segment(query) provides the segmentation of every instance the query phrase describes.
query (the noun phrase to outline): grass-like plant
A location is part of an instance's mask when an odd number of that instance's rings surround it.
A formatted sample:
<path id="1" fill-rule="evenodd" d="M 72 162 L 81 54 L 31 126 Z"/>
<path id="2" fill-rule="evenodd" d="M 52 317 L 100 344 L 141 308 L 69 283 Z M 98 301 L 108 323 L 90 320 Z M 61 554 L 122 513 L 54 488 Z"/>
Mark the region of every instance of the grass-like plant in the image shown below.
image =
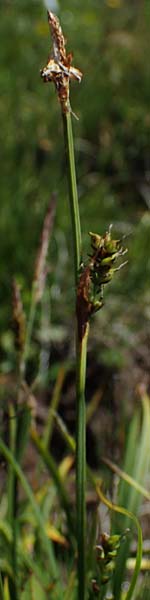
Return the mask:
<path id="1" fill-rule="evenodd" d="M 76 318 L 77 322 L 76 333 L 76 396 L 77 416 L 76 439 L 76 487 L 77 509 L 77 535 L 78 557 L 78 600 L 85 600 L 86 596 L 86 475 L 86 422 L 85 397 L 87 343 L 89 330 L 89 323 L 91 315 L 103 306 L 103 288 L 111 279 L 116 269 L 114 265 L 115 261 L 125 253 L 119 240 L 113 240 L 111 236 L 111 229 L 103 236 L 91 233 L 91 256 L 87 263 L 82 263 L 82 244 L 80 220 L 76 176 L 73 141 L 71 117 L 71 110 L 69 94 L 70 90 L 70 81 L 74 79 L 80 82 L 82 75 L 80 71 L 72 66 L 72 54 L 67 55 L 65 41 L 60 24 L 56 16 L 49 12 L 48 17 L 52 39 L 52 53 L 46 66 L 40 73 L 45 82 L 53 82 L 57 92 L 61 107 L 64 129 L 64 135 L 66 154 L 66 161 L 68 177 L 71 221 L 74 258 L 74 270 L 76 297 Z"/>
<path id="2" fill-rule="evenodd" d="M 67 54 L 64 37 L 57 17 L 49 11 L 48 18 L 52 39 L 52 52 L 47 64 L 41 71 L 41 76 L 45 82 L 53 82 L 60 102 L 64 134 L 72 232 L 75 291 L 76 378 L 76 441 L 70 434 L 57 412 L 62 387 L 67 367 L 63 366 L 59 371 L 45 427 L 40 437 L 35 425 L 34 414 L 36 403 L 35 395 L 37 380 L 29 387 L 26 380 L 27 368 L 36 309 L 41 300 L 45 284 L 46 274 L 46 260 L 49 241 L 53 225 L 57 199 L 52 198 L 44 222 L 41 241 L 34 274 L 28 323 L 26 323 L 19 287 L 15 281 L 13 285 L 13 316 L 17 354 L 18 391 L 16 404 L 10 403 L 8 419 L 9 427 L 9 445 L 0 437 L 0 452 L 8 464 L 7 481 L 7 500 L 0 509 L 0 528 L 2 556 L 0 563 L 0 600 L 62 600 L 91 600 L 96 597 L 103 600 L 109 597 L 113 600 L 130 600 L 136 598 L 136 584 L 142 557 L 142 534 L 137 515 L 141 495 L 149 498 L 149 494 L 143 486 L 143 470 L 145 476 L 149 466 L 146 458 L 149 447 L 148 433 L 150 418 L 149 399 L 145 396 L 143 402 L 143 421 L 140 429 L 138 412 L 132 422 L 123 470 L 105 458 L 105 462 L 110 469 L 116 472 L 121 481 L 117 502 L 113 504 L 102 489 L 100 478 L 96 476 L 86 464 L 86 423 L 87 419 L 85 397 L 87 346 L 91 316 L 103 307 L 103 291 L 106 284 L 110 282 L 115 272 L 125 263 L 115 264 L 126 253 L 120 240 L 113 239 L 111 225 L 104 234 L 90 232 L 90 253 L 83 262 L 82 253 L 82 243 L 72 129 L 72 112 L 70 104 L 70 80 L 81 81 L 82 75 L 80 70 L 72 66 L 72 54 Z M 110 534 L 102 531 L 98 539 L 96 533 L 96 510 L 91 528 L 87 535 L 86 496 L 87 480 L 94 487 L 96 500 L 104 503 L 116 518 Z M 50 482 L 45 482 L 34 491 L 28 481 L 22 467 L 24 454 L 30 439 L 40 458 L 36 472 L 37 478 L 41 477 L 41 461 L 47 471 Z M 122 593 L 122 584 L 130 546 L 128 534 L 132 524 L 137 530 L 137 554 L 134 558 L 133 571 L 127 592 Z M 69 451 L 66 461 L 60 461 L 59 468 L 51 452 L 51 441 L 54 419 Z M 66 481 L 75 458 L 76 476 L 76 511 L 71 505 L 71 500 Z M 65 561 L 61 552 L 56 555 L 53 542 L 64 549 Z M 136 452 L 137 462 L 130 463 L 130 457 Z M 23 492 L 23 500 L 19 495 L 17 485 L 21 485 Z M 57 512 L 59 516 L 55 527 L 53 520 Z M 65 514 L 65 526 L 63 530 Z"/>

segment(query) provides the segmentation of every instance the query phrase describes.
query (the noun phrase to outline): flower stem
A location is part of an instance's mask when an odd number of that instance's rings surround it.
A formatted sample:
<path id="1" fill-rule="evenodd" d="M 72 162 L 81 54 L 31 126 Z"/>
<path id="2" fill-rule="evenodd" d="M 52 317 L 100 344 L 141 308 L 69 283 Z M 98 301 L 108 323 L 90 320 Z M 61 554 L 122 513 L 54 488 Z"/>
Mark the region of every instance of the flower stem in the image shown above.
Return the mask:
<path id="1" fill-rule="evenodd" d="M 87 323 L 84 335 L 81 341 L 79 334 L 79 329 L 77 326 L 76 355 L 76 391 L 77 413 L 76 448 L 76 490 L 77 512 L 77 535 L 78 557 L 78 600 L 85 600 L 86 588 L 86 569 L 85 546 L 86 514 L 86 501 L 85 497 L 86 485 L 86 424 L 85 401 L 86 360 L 87 356 L 87 342 L 89 326 Z M 63 119 L 66 157 L 69 191 L 71 219 L 74 257 L 74 267 L 75 285 L 77 290 L 79 270 L 81 260 L 81 232 L 76 176 L 71 116 L 70 112 L 64 113 L 62 111 Z"/>
<path id="2" fill-rule="evenodd" d="M 76 385 L 77 407 L 77 419 L 76 442 L 76 486 L 77 508 L 77 527 L 78 549 L 78 600 L 85 600 L 86 588 L 86 563 L 85 546 L 86 524 L 86 499 L 85 495 L 86 491 L 86 422 L 85 399 L 86 364 L 87 354 L 87 344 L 89 328 L 89 324 L 87 324 L 84 336 L 81 341 L 77 336 L 77 378 Z"/>
<path id="3" fill-rule="evenodd" d="M 74 149 L 72 128 L 71 113 L 69 112 L 66 113 L 62 112 L 63 119 L 66 159 L 67 170 L 69 190 L 70 210 L 71 215 L 72 231 L 73 242 L 74 262 L 74 267 L 75 283 L 77 287 L 78 273 L 80 265 L 81 259 L 81 231 L 79 209 L 78 200 L 78 196 L 76 178 L 76 174 L 74 153 Z"/>

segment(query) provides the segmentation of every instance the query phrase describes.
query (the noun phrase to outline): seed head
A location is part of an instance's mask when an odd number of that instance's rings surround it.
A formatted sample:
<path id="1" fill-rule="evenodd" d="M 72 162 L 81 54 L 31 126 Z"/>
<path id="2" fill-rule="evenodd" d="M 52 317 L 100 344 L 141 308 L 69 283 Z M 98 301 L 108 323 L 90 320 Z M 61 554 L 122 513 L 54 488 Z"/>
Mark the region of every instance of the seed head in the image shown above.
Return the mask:
<path id="1" fill-rule="evenodd" d="M 82 265 L 82 270 L 79 276 L 79 280 L 77 292 L 77 316 L 80 340 L 82 339 L 85 333 L 86 327 L 91 315 L 103 307 L 103 286 L 111 281 L 115 272 L 119 270 L 125 265 L 127 261 L 123 262 L 119 266 L 115 267 L 116 260 L 124 255 L 128 251 L 122 247 L 121 240 L 112 239 L 111 234 L 111 225 L 108 231 L 102 236 L 96 233 L 90 232 L 89 234 L 91 238 L 91 253 L 87 265 Z"/>
<path id="2" fill-rule="evenodd" d="M 66 44 L 64 36 L 58 19 L 53 13 L 48 11 L 48 23 L 49 23 L 52 40 L 52 50 L 48 61 L 46 66 L 41 71 L 41 76 L 44 82 L 53 82 L 57 91 L 63 113 L 71 112 L 70 102 L 69 95 L 69 88 L 70 80 L 76 80 L 80 82 L 82 77 L 82 74 L 80 70 L 72 66 L 72 53 L 66 54 Z"/>

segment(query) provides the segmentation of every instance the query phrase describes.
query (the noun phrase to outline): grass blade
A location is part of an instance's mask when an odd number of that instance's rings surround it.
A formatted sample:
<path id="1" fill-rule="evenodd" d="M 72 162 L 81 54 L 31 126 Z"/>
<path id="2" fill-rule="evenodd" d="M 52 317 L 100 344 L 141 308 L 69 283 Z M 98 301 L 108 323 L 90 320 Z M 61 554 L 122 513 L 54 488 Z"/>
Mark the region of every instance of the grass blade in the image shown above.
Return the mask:
<path id="1" fill-rule="evenodd" d="M 141 432 L 139 430 L 139 414 L 133 419 L 133 423 L 131 426 L 129 437 L 129 447 L 127 447 L 127 451 L 125 459 L 125 465 L 128 469 L 127 474 L 128 474 L 136 480 L 139 485 L 143 484 L 148 468 L 150 460 L 150 407 L 149 398 L 145 395 L 143 399 L 143 414 Z M 129 511 L 137 515 L 141 500 L 142 494 L 136 487 L 128 483 L 123 479 L 120 484 L 118 498 L 118 504 L 124 506 Z M 114 593 L 116 600 L 119 600 L 123 574 L 125 569 L 127 558 L 129 554 L 130 540 L 128 539 L 120 549 L 117 561 L 114 577 Z M 118 517 L 115 521 L 115 527 L 121 534 L 123 525 Z M 125 527 L 130 527 L 130 521 L 127 516 L 125 523 Z"/>
<path id="2" fill-rule="evenodd" d="M 97 492 L 98 496 L 103 503 L 111 510 L 115 512 L 125 516 L 127 519 L 132 521 L 136 527 L 138 536 L 137 551 L 135 566 L 130 585 L 128 591 L 126 595 L 125 600 L 131 600 L 133 592 L 134 592 L 140 570 L 141 563 L 142 557 L 142 531 L 140 525 L 136 516 L 132 513 L 123 507 L 113 504 L 106 498 L 99 487 L 98 485 L 97 487 Z M 115 596 L 114 595 L 115 599 L 116 600 L 116 594 Z"/>
<path id="3" fill-rule="evenodd" d="M 60 399 L 60 397 L 65 377 L 67 368 L 65 366 L 61 366 L 59 370 L 57 379 L 55 385 L 51 401 L 48 413 L 47 418 L 46 424 L 43 436 L 43 444 L 47 450 L 50 445 L 52 434 L 53 428 L 53 424 L 54 416 L 53 411 L 57 411 Z"/>
<path id="4" fill-rule="evenodd" d="M 0 600 L 5 600 L 4 591 L 3 586 L 1 572 L 0 574 Z"/>
<path id="5" fill-rule="evenodd" d="M 48 539 L 45 532 L 45 525 L 41 513 L 37 504 L 35 500 L 34 495 L 30 486 L 20 466 L 15 459 L 10 451 L 0 437 L 0 451 L 9 464 L 11 465 L 20 482 L 29 501 L 32 507 L 33 512 L 42 537 L 44 542 L 45 549 L 49 558 L 49 564 L 50 572 L 53 579 L 58 578 L 58 570 L 56 562 L 54 555 L 53 548 L 51 543 Z M 62 593 L 60 597 L 62 597 Z"/>
<path id="6" fill-rule="evenodd" d="M 65 489 L 56 464 L 53 458 L 46 448 L 45 447 L 43 443 L 40 439 L 36 431 L 32 429 L 31 434 L 31 438 L 42 459 L 44 462 L 53 478 L 55 484 L 64 509 L 65 510 L 68 522 L 69 529 L 73 534 L 74 530 L 74 524 L 71 513 L 71 509 Z"/>
<path id="7" fill-rule="evenodd" d="M 114 463 L 109 459 L 105 458 L 103 458 L 102 461 L 115 473 L 124 481 L 131 487 L 132 487 L 144 497 L 149 501 L 150 501 L 150 492 L 147 491 L 145 487 L 144 487 L 139 483 L 132 477 L 125 472 L 125 471 L 121 469 Z"/>

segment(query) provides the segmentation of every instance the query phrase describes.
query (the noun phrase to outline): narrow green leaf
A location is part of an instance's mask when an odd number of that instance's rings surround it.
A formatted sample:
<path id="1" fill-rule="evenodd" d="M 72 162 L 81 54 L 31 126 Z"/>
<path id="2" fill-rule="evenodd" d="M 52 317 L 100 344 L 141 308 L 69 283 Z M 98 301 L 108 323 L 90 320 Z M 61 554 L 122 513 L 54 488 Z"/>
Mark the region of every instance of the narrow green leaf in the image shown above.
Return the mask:
<path id="1" fill-rule="evenodd" d="M 0 572 L 8 575 L 8 576 L 12 581 L 13 583 L 14 579 L 14 575 L 13 570 L 11 566 L 11 565 L 7 559 L 8 558 L 2 557 L 0 559 Z"/>
<path id="2" fill-rule="evenodd" d="M 76 596 L 75 596 L 77 589 L 76 571 L 74 570 L 73 570 L 70 575 L 68 583 L 67 588 L 64 595 L 64 600 L 75 600 Z"/>
<path id="3" fill-rule="evenodd" d="M 1 572 L 0 573 L 0 600 L 6 600 L 4 595 L 4 591 L 2 579 Z"/>
<path id="4" fill-rule="evenodd" d="M 28 581 L 26 585 L 24 590 L 21 595 L 21 600 L 46 600 L 47 598 L 46 594 L 38 580 L 35 576 L 34 574 L 33 574 Z"/>
<path id="5" fill-rule="evenodd" d="M 9 578 L 5 577 L 4 582 L 4 600 L 11 600 L 10 594 L 9 590 L 8 579 Z"/>
<path id="6" fill-rule="evenodd" d="M 62 503 L 62 505 L 66 513 L 69 529 L 72 532 L 74 532 L 74 521 L 73 521 L 71 508 L 67 494 L 54 459 L 45 447 L 43 443 L 40 439 L 36 431 L 32 429 L 31 434 L 31 439 L 39 453 L 40 456 L 44 462 L 53 478 L 55 484 Z"/>
<path id="7" fill-rule="evenodd" d="M 41 513 L 37 504 L 35 500 L 34 495 L 30 486 L 20 466 L 14 458 L 10 451 L 4 443 L 0 437 L 0 451 L 5 458 L 12 467 L 20 482 L 25 492 L 32 507 L 33 512 L 42 538 L 43 538 L 45 548 L 47 552 L 49 559 L 49 566 L 51 575 L 54 579 L 58 579 L 58 569 L 54 555 L 53 548 L 51 542 L 47 537 L 45 530 L 45 525 Z M 62 593 L 60 597 L 61 599 Z"/>
<path id="8" fill-rule="evenodd" d="M 4 520 L 5 521 L 0 520 L 0 533 L 3 535 L 9 545 L 12 541 L 12 531 L 10 525 Z"/>
<path id="9" fill-rule="evenodd" d="M 136 491 L 143 495 L 146 499 L 150 501 L 150 492 L 148 492 L 148 490 L 139 483 L 132 477 L 125 472 L 125 471 L 121 469 L 114 463 L 109 459 L 105 458 L 102 458 L 103 462 L 115 473 L 122 479 L 131 487 L 135 488 Z"/>
<path id="10" fill-rule="evenodd" d="M 150 462 L 150 403 L 149 398 L 145 395 L 142 401 L 142 421 L 141 430 L 139 430 L 139 426 L 138 424 L 140 415 L 138 411 L 137 415 L 133 418 L 133 422 L 131 425 L 129 436 L 129 448 L 128 445 L 124 465 L 124 469 L 139 485 L 143 486 Z M 123 505 L 128 511 L 137 515 L 143 493 L 130 483 L 122 479 L 119 489 L 118 500 L 118 505 Z M 114 576 L 114 594 L 116 600 L 120 600 L 120 594 L 123 576 L 125 569 L 127 559 L 129 555 L 130 539 L 128 538 L 120 549 L 116 565 Z M 115 518 L 115 522 L 113 527 L 113 531 L 116 530 L 121 533 L 123 531 L 123 527 L 131 527 L 130 519 L 127 517 L 123 526 L 120 518 Z"/>
<path id="11" fill-rule="evenodd" d="M 52 397 L 50 404 L 43 436 L 43 445 L 44 445 L 46 449 L 48 449 L 50 445 L 52 434 L 53 429 L 54 415 L 53 411 L 57 411 L 60 399 L 62 388 L 64 381 L 66 373 L 67 368 L 63 365 L 59 370 Z"/>
<path id="12" fill-rule="evenodd" d="M 135 515 L 123 507 L 121 507 L 115 504 L 112 504 L 104 495 L 98 485 L 97 487 L 97 492 L 98 496 L 105 505 L 111 510 L 115 512 L 123 515 L 127 518 L 133 522 L 137 530 L 138 537 L 137 550 L 135 566 L 130 585 L 128 591 L 126 595 L 125 600 L 131 600 L 133 592 L 134 592 L 140 570 L 141 563 L 142 557 L 142 531 L 139 523 L 138 520 Z"/>

